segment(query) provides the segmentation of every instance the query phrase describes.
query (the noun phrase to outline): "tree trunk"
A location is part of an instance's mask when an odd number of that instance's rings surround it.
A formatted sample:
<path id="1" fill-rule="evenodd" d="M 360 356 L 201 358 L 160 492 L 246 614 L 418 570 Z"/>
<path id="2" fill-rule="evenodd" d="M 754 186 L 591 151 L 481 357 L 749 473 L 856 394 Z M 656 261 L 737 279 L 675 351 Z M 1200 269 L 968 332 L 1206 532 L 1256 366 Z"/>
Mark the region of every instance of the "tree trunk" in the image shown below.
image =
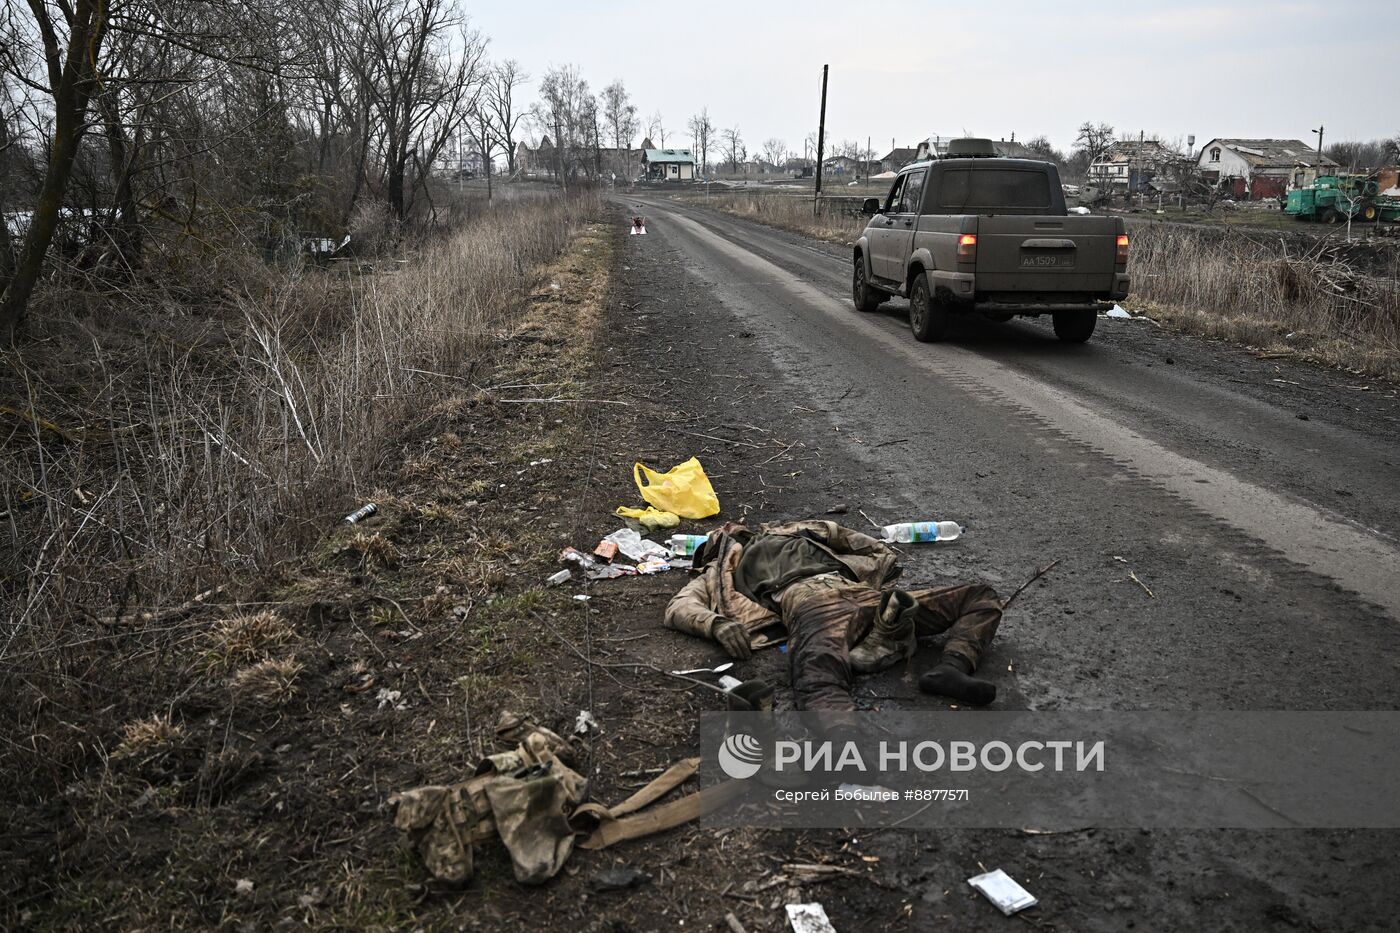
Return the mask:
<path id="1" fill-rule="evenodd" d="M 90 0 L 79 0 L 70 16 L 69 44 L 60 70 L 57 66 L 58 51 L 52 28 L 46 19 L 40 21 L 50 61 L 51 88 L 54 100 L 54 131 L 45 178 L 26 233 L 24 245 L 13 275 L 0 298 L 0 341 L 12 342 L 25 313 L 59 220 L 62 204 L 85 127 L 84 118 L 94 86 L 93 65 L 105 31 L 107 10 L 100 0 L 96 10 Z M 30 5 L 37 18 L 42 15 L 37 5 Z"/>

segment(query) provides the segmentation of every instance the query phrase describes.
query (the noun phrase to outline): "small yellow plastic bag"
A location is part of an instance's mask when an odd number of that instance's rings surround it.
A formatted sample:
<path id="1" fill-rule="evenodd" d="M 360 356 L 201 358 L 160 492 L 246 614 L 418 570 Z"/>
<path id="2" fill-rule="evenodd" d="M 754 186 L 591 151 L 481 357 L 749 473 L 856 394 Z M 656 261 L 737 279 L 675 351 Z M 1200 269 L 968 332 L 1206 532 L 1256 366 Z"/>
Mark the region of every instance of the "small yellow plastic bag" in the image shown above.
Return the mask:
<path id="1" fill-rule="evenodd" d="M 680 517 L 673 512 L 661 511 L 649 506 L 645 510 L 622 506 L 617 508 L 615 514 L 621 517 L 633 519 L 652 531 L 677 527 L 680 522 Z"/>
<path id="2" fill-rule="evenodd" d="M 700 519 L 718 514 L 720 510 L 718 498 L 699 460 L 693 457 L 664 473 L 653 471 L 640 462 L 634 463 L 634 478 L 642 498 L 660 510 L 671 512 L 688 519 Z"/>

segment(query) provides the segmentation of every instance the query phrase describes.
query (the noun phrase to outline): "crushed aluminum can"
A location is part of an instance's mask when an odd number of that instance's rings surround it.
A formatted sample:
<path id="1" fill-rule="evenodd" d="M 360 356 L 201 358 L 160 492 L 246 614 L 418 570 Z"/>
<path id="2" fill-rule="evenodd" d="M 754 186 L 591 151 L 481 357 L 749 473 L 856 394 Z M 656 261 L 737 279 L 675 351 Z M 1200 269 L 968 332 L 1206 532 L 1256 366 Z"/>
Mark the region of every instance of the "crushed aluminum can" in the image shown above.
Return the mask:
<path id="1" fill-rule="evenodd" d="M 378 509 L 376 503 L 369 503 L 351 513 L 344 518 L 345 523 L 350 524 L 355 524 L 378 513 Z"/>
<path id="2" fill-rule="evenodd" d="M 1038 900 L 1001 869 L 997 869 L 968 879 L 968 883 L 982 894 L 1007 916 L 1011 916 L 1019 911 L 1038 904 Z"/>

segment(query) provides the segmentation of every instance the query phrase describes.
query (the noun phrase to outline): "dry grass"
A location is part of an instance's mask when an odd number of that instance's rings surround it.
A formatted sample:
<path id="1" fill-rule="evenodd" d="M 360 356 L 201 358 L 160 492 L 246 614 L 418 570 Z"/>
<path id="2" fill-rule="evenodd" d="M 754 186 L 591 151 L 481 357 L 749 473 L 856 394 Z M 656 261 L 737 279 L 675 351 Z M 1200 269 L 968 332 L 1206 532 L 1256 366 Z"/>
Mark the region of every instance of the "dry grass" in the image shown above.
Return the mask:
<path id="1" fill-rule="evenodd" d="M 1153 315 L 1189 332 L 1227 339 L 1265 350 L 1287 352 L 1372 375 L 1400 380 L 1400 251 L 1392 247 L 1348 247 L 1344 244 L 1290 240 L 1245 232 L 1204 230 L 1156 223 L 1134 231 L 1132 255 L 1133 296 L 1129 303 L 1146 306 Z"/>
<path id="2" fill-rule="evenodd" d="M 844 245 L 852 243 L 864 228 L 866 218 L 844 216 L 826 211 L 814 217 L 812 197 L 755 192 L 727 196 L 727 200 L 716 202 L 724 212 L 786 230 Z"/>
<path id="3" fill-rule="evenodd" d="M 297 677 L 305 667 L 293 657 L 278 659 L 266 659 L 236 672 L 229 682 L 230 689 L 238 699 L 264 705 L 273 706 L 287 703 L 295 694 Z"/>
<path id="4" fill-rule="evenodd" d="M 147 754 L 156 749 L 177 743 L 184 737 L 184 730 L 181 725 L 173 723 L 168 715 L 156 714 L 148 718 L 127 722 L 121 729 L 121 742 L 114 754 L 118 757 L 137 757 Z"/>
<path id="5" fill-rule="evenodd" d="M 202 667 L 207 671 L 225 670 L 239 664 L 245 664 L 265 655 L 271 650 L 294 642 L 297 638 L 294 629 L 275 612 L 265 611 L 249 615 L 223 620 L 212 627 L 203 637 L 204 646 L 201 656 Z"/>
<path id="6" fill-rule="evenodd" d="M 278 270 L 240 257 L 218 256 L 219 273 L 173 289 L 97 295 L 55 283 L 38 298 L 24 345 L 0 354 L 0 392 L 13 401 L 0 410 L 0 518 L 8 543 L 0 552 L 0 689 L 7 695 L 0 736 L 0 775 L 41 767 L 57 777 L 143 707 L 134 681 L 157 693 L 174 673 L 160 664 L 170 645 L 194 638 L 208 622 L 171 612 L 194 594 L 218 585 L 263 576 L 311 549 L 348 512 L 377 494 L 373 484 L 398 457 L 393 444 L 429 411 L 471 410 L 475 371 L 496 337 L 509 328 L 536 283 L 534 270 L 553 261 L 599 207 L 595 194 L 530 196 L 478 207 L 459 230 L 347 268 Z M 352 539 L 353 555 L 371 568 L 394 564 L 394 544 L 374 534 Z M 207 658 L 217 668 L 244 662 L 247 654 L 212 646 Z"/>

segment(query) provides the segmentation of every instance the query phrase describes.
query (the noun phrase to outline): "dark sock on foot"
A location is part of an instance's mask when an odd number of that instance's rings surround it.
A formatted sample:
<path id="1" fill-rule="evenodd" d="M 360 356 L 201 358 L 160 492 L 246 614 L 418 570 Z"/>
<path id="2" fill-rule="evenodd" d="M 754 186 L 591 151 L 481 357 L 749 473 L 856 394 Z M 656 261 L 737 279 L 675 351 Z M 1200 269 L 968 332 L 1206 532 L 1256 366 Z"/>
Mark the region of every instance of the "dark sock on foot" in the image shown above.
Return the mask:
<path id="1" fill-rule="evenodd" d="M 923 692 L 949 697 L 974 705 L 988 705 L 996 699 L 996 687 L 991 682 L 970 676 L 972 667 L 965 659 L 944 657 L 935 667 L 921 675 L 918 685 Z"/>

